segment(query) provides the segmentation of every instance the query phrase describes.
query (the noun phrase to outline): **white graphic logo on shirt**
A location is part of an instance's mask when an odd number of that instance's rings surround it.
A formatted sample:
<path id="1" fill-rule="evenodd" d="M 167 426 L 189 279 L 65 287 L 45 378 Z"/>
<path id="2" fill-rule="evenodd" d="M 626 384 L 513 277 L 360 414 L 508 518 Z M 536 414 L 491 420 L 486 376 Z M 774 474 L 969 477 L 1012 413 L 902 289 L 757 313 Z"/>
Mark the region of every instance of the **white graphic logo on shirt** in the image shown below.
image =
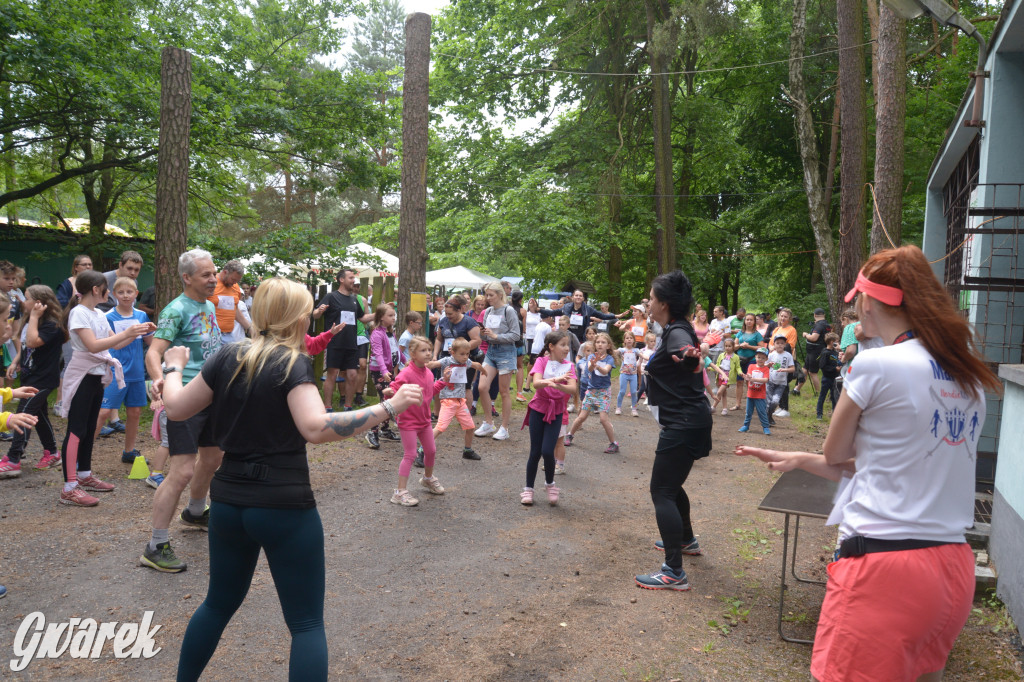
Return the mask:
<path id="1" fill-rule="evenodd" d="M 971 461 L 975 460 L 971 446 L 977 439 L 980 421 L 977 409 L 975 409 L 968 420 L 968 415 L 975 406 L 975 402 L 968 403 L 967 411 L 962 410 L 958 407 L 951 407 L 946 405 L 934 388 L 930 388 L 929 392 L 934 401 L 939 406 L 934 411 L 930 419 L 930 432 L 937 440 L 935 446 L 928 452 L 926 456 L 933 454 L 938 447 L 944 444 L 953 447 L 964 446 Z M 962 398 L 962 394 L 958 391 L 952 394 L 942 391 L 947 397 Z"/>

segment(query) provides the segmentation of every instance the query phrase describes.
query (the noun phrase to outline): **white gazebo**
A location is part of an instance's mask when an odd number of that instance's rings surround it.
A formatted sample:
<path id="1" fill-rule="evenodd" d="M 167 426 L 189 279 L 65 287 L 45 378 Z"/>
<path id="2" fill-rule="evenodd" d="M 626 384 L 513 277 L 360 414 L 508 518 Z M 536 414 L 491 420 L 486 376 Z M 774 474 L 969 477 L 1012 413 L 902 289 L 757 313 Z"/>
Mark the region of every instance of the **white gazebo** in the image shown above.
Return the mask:
<path id="1" fill-rule="evenodd" d="M 348 246 L 342 257 L 345 266 L 353 268 L 360 279 L 392 276 L 397 277 L 399 270 L 399 259 L 394 255 L 365 243 L 356 243 Z M 366 260 L 365 256 L 377 257 L 382 263 L 383 267 L 379 268 L 375 265 L 365 263 L 359 261 Z"/>
<path id="2" fill-rule="evenodd" d="M 426 272 L 426 283 L 427 287 L 440 286 L 448 288 L 479 289 L 489 282 L 498 282 L 499 278 L 461 266 L 455 266 L 432 271 Z"/>

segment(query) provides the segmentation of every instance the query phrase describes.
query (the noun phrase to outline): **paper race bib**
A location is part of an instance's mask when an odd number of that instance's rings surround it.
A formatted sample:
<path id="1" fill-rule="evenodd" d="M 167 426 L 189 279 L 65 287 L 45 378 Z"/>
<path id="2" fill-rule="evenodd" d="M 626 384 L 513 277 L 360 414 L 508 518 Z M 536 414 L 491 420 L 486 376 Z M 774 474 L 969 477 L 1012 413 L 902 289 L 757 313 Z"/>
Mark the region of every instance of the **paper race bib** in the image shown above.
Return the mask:
<path id="1" fill-rule="evenodd" d="M 442 350 L 449 353 L 452 346 L 455 338 L 444 338 Z"/>
<path id="2" fill-rule="evenodd" d="M 449 383 L 458 384 L 462 384 L 467 383 L 467 367 L 463 366 L 451 366 L 451 370 L 450 374 Z"/>
<path id="3" fill-rule="evenodd" d="M 234 310 L 236 306 L 236 302 L 234 297 L 232 296 L 219 295 L 218 298 L 217 308 L 221 310 Z"/>
<path id="4" fill-rule="evenodd" d="M 570 315 L 570 326 L 583 326 L 583 315 L 581 314 L 575 313 Z"/>
<path id="5" fill-rule="evenodd" d="M 641 326 L 633 326 L 631 330 L 632 334 L 637 338 L 642 338 L 644 334 L 644 328 Z"/>
<path id="6" fill-rule="evenodd" d="M 397 340 L 392 336 L 388 337 L 390 350 L 392 354 L 398 353 L 399 349 Z"/>
<path id="7" fill-rule="evenodd" d="M 608 323 L 606 322 L 600 322 L 602 323 L 598 323 L 597 328 L 598 332 L 607 332 L 608 328 Z"/>
<path id="8" fill-rule="evenodd" d="M 369 339 L 368 338 L 363 336 L 359 336 L 358 338 L 357 336 L 357 346 L 365 345 L 365 344 L 369 343 Z"/>
<path id="9" fill-rule="evenodd" d="M 543 375 L 543 379 L 554 379 L 568 374 L 571 368 L 571 364 L 567 362 L 557 363 L 549 361 L 546 365 Z"/>
<path id="10" fill-rule="evenodd" d="M 485 321 L 485 326 L 488 328 L 495 329 L 499 328 L 502 322 L 503 316 L 496 314 L 488 314 Z"/>
<path id="11" fill-rule="evenodd" d="M 340 311 L 340 317 L 339 322 L 348 325 L 354 325 L 356 322 L 355 317 L 355 313 L 352 311 Z"/>
<path id="12" fill-rule="evenodd" d="M 129 320 L 117 320 L 113 322 L 114 333 L 117 334 L 123 332 L 135 324 L 137 322 L 133 319 Z"/>

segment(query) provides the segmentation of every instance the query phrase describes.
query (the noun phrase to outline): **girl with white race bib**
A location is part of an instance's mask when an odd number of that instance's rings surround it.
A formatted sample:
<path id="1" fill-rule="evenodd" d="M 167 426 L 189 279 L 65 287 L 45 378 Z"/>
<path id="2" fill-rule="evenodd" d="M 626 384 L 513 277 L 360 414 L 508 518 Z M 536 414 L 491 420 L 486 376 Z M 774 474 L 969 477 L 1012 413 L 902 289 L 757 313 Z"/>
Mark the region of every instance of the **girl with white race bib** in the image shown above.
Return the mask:
<path id="1" fill-rule="evenodd" d="M 573 362 L 568 358 L 570 347 L 568 332 L 556 331 L 547 334 L 544 341 L 545 356 L 539 358 L 530 371 L 533 377 L 536 393 L 528 405 L 524 426 L 529 426 L 531 444 L 526 473 L 526 485 L 520 495 L 522 505 L 532 505 L 534 496 L 534 485 L 540 459 L 544 459 L 546 490 L 549 503 L 553 506 L 558 503 L 560 489 L 553 483 L 556 468 L 554 452 L 563 424 L 563 419 L 569 398 L 576 393 L 576 378 Z"/>
<path id="2" fill-rule="evenodd" d="M 394 309 L 388 304 L 381 304 L 375 309 L 373 327 L 370 336 L 370 351 L 369 374 L 380 396 L 396 375 L 401 356 L 399 345 L 395 335 L 395 326 L 397 315 Z M 381 436 L 390 441 L 399 441 L 400 437 L 390 429 L 390 420 L 386 420 L 366 432 L 365 439 L 372 449 L 379 449 Z"/>
<path id="3" fill-rule="evenodd" d="M 623 346 L 618 351 L 622 361 L 619 378 L 619 389 L 615 414 L 620 416 L 623 399 L 628 388 L 630 393 L 631 403 L 631 413 L 633 417 L 638 417 L 637 404 L 639 398 L 638 385 L 638 368 L 641 357 L 640 352 L 636 347 L 636 338 L 632 332 L 628 330 L 623 333 Z"/>
<path id="4" fill-rule="evenodd" d="M 525 348 L 527 355 L 525 365 L 531 367 L 536 358 L 536 354 L 532 350 L 537 338 L 537 330 L 542 320 L 538 303 L 535 298 L 530 298 L 525 309 L 520 310 L 522 316 L 525 341 Z M 532 379 L 532 374 L 527 371 L 524 382 L 522 374 L 522 368 L 520 368 L 520 374 L 516 379 L 521 389 L 519 393 L 531 391 Z M 540 340 L 543 344 L 543 335 Z"/>
<path id="5" fill-rule="evenodd" d="M 480 400 L 484 416 L 481 426 L 475 431 L 475 435 L 483 437 L 490 435 L 496 440 L 505 440 L 509 438 L 508 427 L 511 415 L 511 397 L 509 393 L 512 376 L 516 370 L 516 343 L 520 338 L 520 320 L 513 307 L 507 304 L 503 287 L 497 282 L 489 282 L 483 286 L 485 298 L 489 306 L 484 312 L 481 335 L 488 343 L 479 384 Z M 491 385 L 496 379 L 499 383 L 499 390 L 501 398 L 501 426 L 496 430 L 490 418 L 491 400 L 489 393 Z"/>

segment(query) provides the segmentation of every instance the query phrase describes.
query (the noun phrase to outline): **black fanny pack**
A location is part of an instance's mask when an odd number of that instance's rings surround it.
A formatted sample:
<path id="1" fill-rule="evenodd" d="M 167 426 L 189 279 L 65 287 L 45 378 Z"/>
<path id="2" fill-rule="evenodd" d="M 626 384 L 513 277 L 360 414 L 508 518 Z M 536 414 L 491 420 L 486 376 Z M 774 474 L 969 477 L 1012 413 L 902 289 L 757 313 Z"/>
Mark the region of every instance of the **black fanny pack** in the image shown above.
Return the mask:
<path id="1" fill-rule="evenodd" d="M 851 536 L 842 541 L 838 554 L 839 558 L 857 557 L 872 553 L 920 549 L 952 544 L 963 544 L 940 541 L 932 541 L 911 539 L 887 540 L 870 538 L 863 536 Z"/>
<path id="2" fill-rule="evenodd" d="M 226 455 L 217 473 L 233 478 L 240 478 L 255 481 L 268 481 L 285 484 L 309 484 L 309 474 L 304 456 L 300 463 L 293 461 L 298 458 L 293 455 L 285 457 L 277 457 L 268 462 L 254 462 L 231 459 Z"/>

